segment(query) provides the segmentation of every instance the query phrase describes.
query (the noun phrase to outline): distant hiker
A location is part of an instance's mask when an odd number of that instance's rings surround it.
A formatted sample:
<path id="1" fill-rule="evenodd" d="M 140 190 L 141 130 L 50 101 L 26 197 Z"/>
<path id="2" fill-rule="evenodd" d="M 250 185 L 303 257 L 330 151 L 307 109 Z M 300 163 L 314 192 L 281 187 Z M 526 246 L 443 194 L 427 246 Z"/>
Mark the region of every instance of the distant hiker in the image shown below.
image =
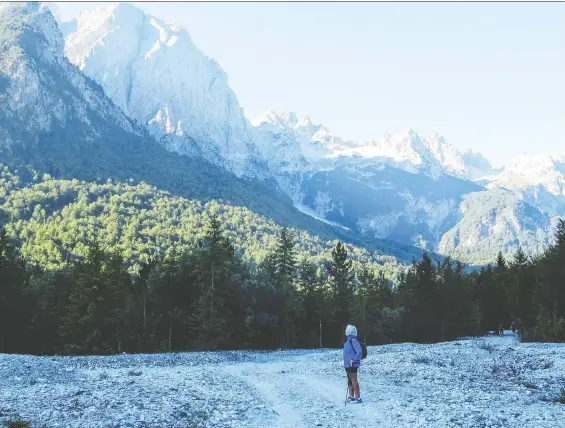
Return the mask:
<path id="1" fill-rule="evenodd" d="M 498 334 L 501 336 L 505 335 L 504 334 L 504 330 L 503 323 L 500 323 Z"/>
<path id="2" fill-rule="evenodd" d="M 360 396 L 360 390 L 358 380 L 358 372 L 363 354 L 363 348 L 357 337 L 357 331 L 356 327 L 352 325 L 348 325 L 345 331 L 346 339 L 343 349 L 344 365 L 348 378 L 348 394 L 347 401 L 354 403 L 362 403 L 362 400 Z"/>
<path id="3" fill-rule="evenodd" d="M 515 335 L 517 326 L 515 321 L 512 321 L 511 328 L 513 334 Z"/>

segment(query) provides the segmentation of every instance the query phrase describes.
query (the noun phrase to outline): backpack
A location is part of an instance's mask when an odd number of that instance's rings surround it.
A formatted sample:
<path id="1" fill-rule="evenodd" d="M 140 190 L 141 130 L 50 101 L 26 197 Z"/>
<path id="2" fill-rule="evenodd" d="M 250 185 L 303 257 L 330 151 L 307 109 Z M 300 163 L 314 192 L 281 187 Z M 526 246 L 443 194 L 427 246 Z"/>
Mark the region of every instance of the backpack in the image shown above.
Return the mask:
<path id="1" fill-rule="evenodd" d="M 366 358 L 368 353 L 367 349 L 367 345 L 363 342 L 359 341 L 359 339 L 357 339 L 357 340 L 360 345 L 362 350 L 362 354 L 361 359 L 365 359 Z M 353 349 L 353 346 L 350 338 L 350 345 L 351 345 Z"/>
<path id="2" fill-rule="evenodd" d="M 364 359 L 366 358 L 368 353 L 367 349 L 367 345 L 363 342 L 361 342 L 359 341 L 360 344 L 362 349 L 362 357 L 360 358 Z"/>

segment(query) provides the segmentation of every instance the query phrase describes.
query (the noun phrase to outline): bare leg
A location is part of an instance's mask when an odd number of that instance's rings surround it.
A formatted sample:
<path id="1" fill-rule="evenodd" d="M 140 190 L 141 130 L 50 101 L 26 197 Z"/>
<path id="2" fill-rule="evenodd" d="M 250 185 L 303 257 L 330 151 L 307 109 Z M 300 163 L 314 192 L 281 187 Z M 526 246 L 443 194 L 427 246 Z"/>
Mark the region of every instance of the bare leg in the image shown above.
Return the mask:
<path id="1" fill-rule="evenodd" d="M 353 396 L 356 398 L 360 398 L 360 390 L 358 380 L 357 373 L 351 373 L 350 376 L 354 394 Z"/>
<path id="2" fill-rule="evenodd" d="M 352 378 L 353 374 L 351 373 L 349 373 L 348 376 L 348 393 L 349 397 L 353 397 L 354 395 L 354 391 L 352 382 Z"/>

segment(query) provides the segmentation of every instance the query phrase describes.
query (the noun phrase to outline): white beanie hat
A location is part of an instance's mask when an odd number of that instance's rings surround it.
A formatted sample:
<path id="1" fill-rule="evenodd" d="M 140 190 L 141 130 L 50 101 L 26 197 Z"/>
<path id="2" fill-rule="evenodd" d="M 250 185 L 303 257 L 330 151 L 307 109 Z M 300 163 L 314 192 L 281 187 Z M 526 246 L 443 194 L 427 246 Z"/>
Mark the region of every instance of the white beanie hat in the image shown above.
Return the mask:
<path id="1" fill-rule="evenodd" d="M 345 333 L 346 336 L 357 336 L 357 331 L 356 327 L 352 325 L 348 325 L 346 328 Z"/>

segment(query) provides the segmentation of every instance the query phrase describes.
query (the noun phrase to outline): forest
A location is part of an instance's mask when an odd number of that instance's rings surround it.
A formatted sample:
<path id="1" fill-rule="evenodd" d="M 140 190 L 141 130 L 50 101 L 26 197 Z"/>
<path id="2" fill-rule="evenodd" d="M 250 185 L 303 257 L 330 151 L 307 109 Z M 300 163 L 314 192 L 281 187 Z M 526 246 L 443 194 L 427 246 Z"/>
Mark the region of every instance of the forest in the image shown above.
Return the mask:
<path id="1" fill-rule="evenodd" d="M 494 264 L 478 270 L 467 270 L 463 264 L 448 258 L 436 260 L 427 254 L 399 274 L 398 282 L 393 283 L 375 263 L 353 263 L 345 245 L 336 241 L 328 261 L 313 262 L 296 251 L 296 236 L 291 229 L 281 228 L 263 260 L 244 259 L 224 232 L 220 219 L 212 213 L 205 222 L 203 236 L 192 245 L 173 244 L 164 252 L 141 262 L 137 271 L 132 273 L 125 257 L 119 250 L 109 251 L 93 236 L 84 257 L 77 257 L 56 268 L 48 269 L 23 257 L 16 241 L 3 230 L 0 234 L 0 353 L 61 354 L 74 355 L 233 349 L 326 348 L 341 346 L 346 323 L 356 323 L 362 340 L 371 345 L 405 342 L 429 343 L 452 340 L 462 336 L 483 334 L 514 321 L 518 323 L 522 340 L 565 342 L 565 221 L 561 220 L 556 230 L 554 243 L 536 258 L 527 257 L 520 248 L 510 261 L 500 255 Z"/>

